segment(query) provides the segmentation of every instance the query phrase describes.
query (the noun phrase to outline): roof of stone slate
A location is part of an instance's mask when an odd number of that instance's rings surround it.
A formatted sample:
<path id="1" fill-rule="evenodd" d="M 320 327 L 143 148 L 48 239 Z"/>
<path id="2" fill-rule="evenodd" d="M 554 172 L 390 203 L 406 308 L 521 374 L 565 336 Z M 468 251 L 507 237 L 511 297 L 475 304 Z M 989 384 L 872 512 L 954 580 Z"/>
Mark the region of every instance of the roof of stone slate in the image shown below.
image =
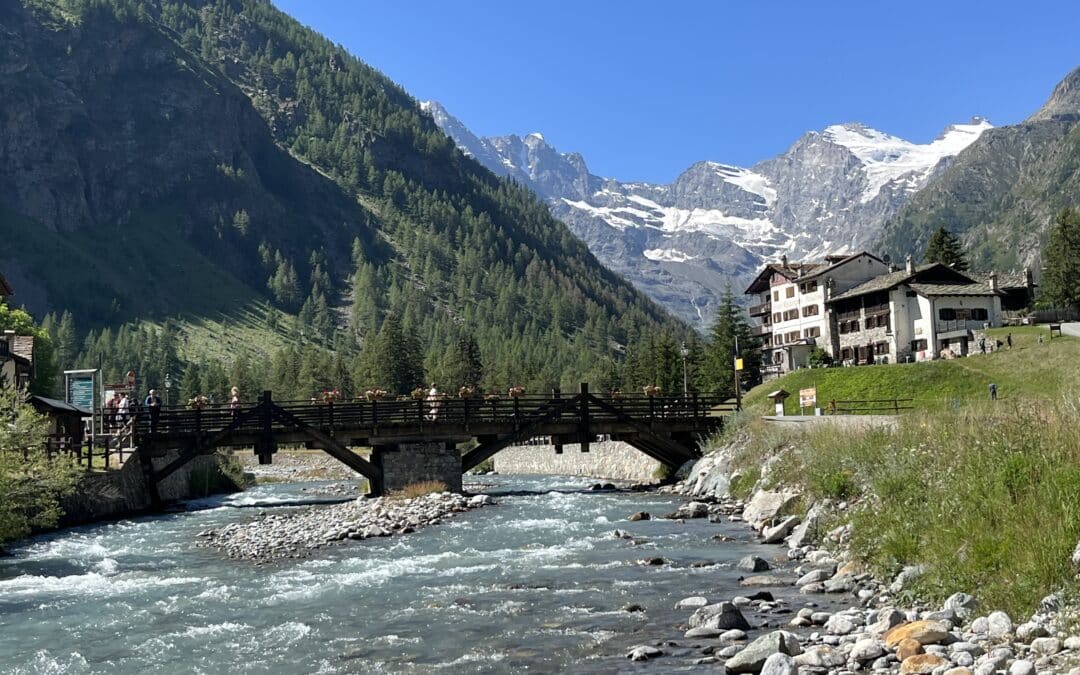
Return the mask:
<path id="1" fill-rule="evenodd" d="M 831 259 L 823 262 L 789 262 L 785 265 L 779 262 L 766 264 L 743 293 L 761 292 L 761 289 L 753 290 L 765 281 L 764 277 L 773 273 L 778 273 L 790 280 L 804 280 L 812 278 L 843 265 L 861 256 L 866 255 L 881 262 L 879 258 L 865 251 L 860 251 L 842 258 L 834 256 L 826 256 Z"/>
<path id="2" fill-rule="evenodd" d="M 911 273 L 905 270 L 883 274 L 848 290 L 830 299 L 829 303 L 889 290 L 903 283 L 908 283 L 917 293 L 921 287 L 924 295 L 993 295 L 988 286 L 978 283 L 967 274 L 953 269 L 940 263 L 917 265 Z M 931 281 L 916 281 L 920 277 L 931 271 L 944 272 L 956 278 L 961 283 L 943 283 Z M 966 279 L 971 283 L 962 283 Z M 964 288 L 968 292 L 959 292 Z"/>

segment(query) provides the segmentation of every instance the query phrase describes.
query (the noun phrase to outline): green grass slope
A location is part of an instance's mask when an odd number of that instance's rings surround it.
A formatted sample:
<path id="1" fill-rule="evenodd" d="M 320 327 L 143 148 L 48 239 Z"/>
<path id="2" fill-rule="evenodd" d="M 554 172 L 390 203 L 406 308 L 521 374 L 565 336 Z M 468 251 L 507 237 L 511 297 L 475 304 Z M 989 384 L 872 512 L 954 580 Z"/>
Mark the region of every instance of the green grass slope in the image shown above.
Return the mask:
<path id="1" fill-rule="evenodd" d="M 749 410 L 761 413 L 771 412 L 772 407 L 765 394 L 781 388 L 792 394 L 785 407 L 789 415 L 798 413 L 798 390 L 816 386 L 819 405 L 825 408 L 830 400 L 853 400 L 913 398 L 916 410 L 929 410 L 950 407 L 956 401 L 963 403 L 988 399 L 988 384 L 997 384 L 999 400 L 1056 399 L 1069 385 L 1080 386 L 1080 340 L 1068 337 L 1050 339 L 1046 326 L 993 329 L 990 334 L 1004 343 L 1007 333 L 1012 333 L 1014 345 L 1011 350 L 1004 348 L 995 353 L 950 360 L 939 360 L 921 363 L 800 370 L 758 386 L 745 395 L 744 404 Z M 1038 335 L 1043 335 L 1044 343 L 1038 343 Z"/>

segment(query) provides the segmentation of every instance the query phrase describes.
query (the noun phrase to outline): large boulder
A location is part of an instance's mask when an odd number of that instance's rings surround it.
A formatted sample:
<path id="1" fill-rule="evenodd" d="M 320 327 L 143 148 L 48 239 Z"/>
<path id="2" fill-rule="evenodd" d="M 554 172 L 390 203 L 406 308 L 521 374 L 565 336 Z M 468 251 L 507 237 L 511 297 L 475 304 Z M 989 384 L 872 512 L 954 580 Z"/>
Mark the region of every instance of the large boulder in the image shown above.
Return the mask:
<path id="1" fill-rule="evenodd" d="M 751 572 L 753 573 L 767 571 L 772 568 L 769 563 L 761 557 L 751 555 L 743 558 L 736 564 L 736 568 L 742 571 Z"/>
<path id="2" fill-rule="evenodd" d="M 916 640 L 920 645 L 937 644 L 950 637 L 950 627 L 947 623 L 940 621 L 922 620 L 901 624 L 891 629 L 884 634 L 883 639 L 887 647 L 894 648 L 906 639 Z"/>
<path id="3" fill-rule="evenodd" d="M 949 661 L 943 657 L 935 654 L 921 654 L 911 656 L 903 660 L 900 671 L 902 675 L 930 675 L 938 669 L 949 664 Z"/>
<path id="4" fill-rule="evenodd" d="M 789 516 L 773 527 L 766 527 L 762 534 L 763 538 L 762 543 L 767 544 L 776 544 L 781 543 L 801 520 L 800 516 Z"/>
<path id="5" fill-rule="evenodd" d="M 818 539 L 818 526 L 820 521 L 823 508 L 820 504 L 814 504 L 807 512 L 804 519 L 793 529 L 787 541 L 789 547 L 794 548 L 799 548 L 817 543 Z"/>
<path id="6" fill-rule="evenodd" d="M 761 523 L 773 520 L 798 500 L 799 494 L 792 491 L 774 491 L 758 490 L 752 496 L 749 502 L 744 508 L 742 516 L 745 521 L 756 527 Z"/>
<path id="7" fill-rule="evenodd" d="M 788 656 L 798 656 L 802 651 L 798 638 L 794 634 L 784 631 L 774 631 L 758 638 L 725 662 L 725 670 L 729 673 L 761 673 L 767 660 L 774 654 L 784 654 Z"/>
<path id="8" fill-rule="evenodd" d="M 730 602 L 722 602 L 698 608 L 690 617 L 688 621 L 691 628 L 704 627 L 726 630 L 732 629 L 751 630 L 750 624 L 735 605 Z"/>
<path id="9" fill-rule="evenodd" d="M 783 653 L 776 653 L 767 658 L 760 672 L 761 675 L 798 675 L 798 668 L 794 662 L 792 657 Z"/>

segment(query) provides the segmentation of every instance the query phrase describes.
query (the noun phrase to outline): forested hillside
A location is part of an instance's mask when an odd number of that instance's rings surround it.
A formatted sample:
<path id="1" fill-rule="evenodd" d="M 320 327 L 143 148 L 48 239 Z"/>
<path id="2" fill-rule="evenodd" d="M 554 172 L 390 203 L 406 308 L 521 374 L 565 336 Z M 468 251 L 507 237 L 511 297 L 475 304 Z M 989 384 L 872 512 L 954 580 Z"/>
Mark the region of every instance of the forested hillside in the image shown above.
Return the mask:
<path id="1" fill-rule="evenodd" d="M 669 345 L 685 337 L 687 330 L 609 271 L 527 189 L 495 176 L 461 153 L 407 93 L 376 71 L 261 0 L 2 0 L 0 9 L 0 238 L 0 267 L 17 288 L 16 303 L 24 303 L 56 328 L 65 309 L 76 337 L 59 354 L 62 366 L 104 364 L 111 375 L 138 365 L 147 385 L 158 385 L 166 371 L 189 370 L 192 378 L 239 366 L 258 372 L 250 387 L 275 385 L 299 396 L 323 386 L 392 386 L 391 379 L 449 378 L 459 366 L 463 344 L 474 344 L 482 358 L 484 384 L 522 383 L 538 386 L 612 377 L 626 344 L 666 334 Z M 210 353 L 184 341 L 212 322 L 223 327 L 213 340 L 233 346 Z M 231 322 L 268 336 L 233 345 L 227 334 Z"/>

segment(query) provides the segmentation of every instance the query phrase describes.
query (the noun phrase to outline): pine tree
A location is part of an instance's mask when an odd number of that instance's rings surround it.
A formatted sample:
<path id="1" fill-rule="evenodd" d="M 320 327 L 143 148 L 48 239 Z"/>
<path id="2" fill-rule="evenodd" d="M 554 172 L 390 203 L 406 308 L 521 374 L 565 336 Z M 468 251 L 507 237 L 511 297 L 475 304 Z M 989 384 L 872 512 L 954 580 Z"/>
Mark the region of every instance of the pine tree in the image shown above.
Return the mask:
<path id="1" fill-rule="evenodd" d="M 734 372 L 734 363 L 736 356 L 743 358 L 744 367 L 739 380 L 755 381 L 759 365 L 755 342 L 751 337 L 749 325 L 744 316 L 743 311 L 736 303 L 729 287 L 725 292 L 717 309 L 717 316 L 711 332 L 711 341 L 705 350 L 701 371 L 701 381 L 705 392 L 731 396 L 735 395 Z"/>
<path id="2" fill-rule="evenodd" d="M 1065 208 L 1057 215 L 1044 248 L 1045 265 L 1042 281 L 1041 303 L 1062 307 L 1070 307 L 1080 309 L 1080 213 L 1071 208 Z"/>
<path id="3" fill-rule="evenodd" d="M 477 386 L 483 382 L 484 371 L 480 349 L 475 337 L 471 332 L 467 332 L 447 348 L 443 369 L 443 375 L 445 386 L 452 388 L 460 386 Z"/>
<path id="4" fill-rule="evenodd" d="M 948 232 L 942 225 L 932 236 L 924 253 L 924 262 L 929 263 L 941 263 L 960 271 L 967 270 L 969 266 L 961 243 L 958 237 Z"/>

